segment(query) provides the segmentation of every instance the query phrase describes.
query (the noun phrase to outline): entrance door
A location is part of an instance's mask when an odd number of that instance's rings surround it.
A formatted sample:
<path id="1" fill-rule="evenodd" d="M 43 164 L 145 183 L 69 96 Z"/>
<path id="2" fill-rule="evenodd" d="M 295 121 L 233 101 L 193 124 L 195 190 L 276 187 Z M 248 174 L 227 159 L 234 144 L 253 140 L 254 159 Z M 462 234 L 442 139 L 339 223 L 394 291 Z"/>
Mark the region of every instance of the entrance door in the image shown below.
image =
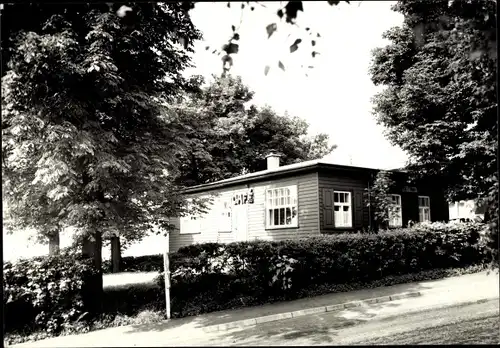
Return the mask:
<path id="1" fill-rule="evenodd" d="M 247 218 L 247 204 L 242 204 L 240 205 L 233 205 L 232 210 L 233 224 L 232 222 L 234 236 L 236 241 L 247 241 L 247 227 L 248 223 Z"/>

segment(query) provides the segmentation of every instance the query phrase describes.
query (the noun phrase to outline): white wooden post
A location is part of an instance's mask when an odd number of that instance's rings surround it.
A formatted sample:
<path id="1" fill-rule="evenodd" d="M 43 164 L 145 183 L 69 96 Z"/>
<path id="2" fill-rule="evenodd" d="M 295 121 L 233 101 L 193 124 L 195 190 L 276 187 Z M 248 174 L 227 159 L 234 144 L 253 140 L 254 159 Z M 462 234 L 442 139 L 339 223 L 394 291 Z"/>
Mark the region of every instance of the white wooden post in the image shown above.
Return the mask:
<path id="1" fill-rule="evenodd" d="M 167 319 L 171 319 L 170 296 L 170 277 L 169 256 L 169 233 L 167 230 L 166 238 L 167 236 L 166 246 L 164 254 L 164 271 L 165 291 L 166 309 L 166 313 Z"/>

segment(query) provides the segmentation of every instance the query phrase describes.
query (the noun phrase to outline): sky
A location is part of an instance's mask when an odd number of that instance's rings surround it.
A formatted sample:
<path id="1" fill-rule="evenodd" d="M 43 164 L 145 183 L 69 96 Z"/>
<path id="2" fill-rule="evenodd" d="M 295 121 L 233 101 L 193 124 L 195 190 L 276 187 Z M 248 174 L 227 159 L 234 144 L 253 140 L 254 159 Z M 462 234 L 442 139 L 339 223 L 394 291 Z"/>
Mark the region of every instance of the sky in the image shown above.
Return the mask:
<path id="1" fill-rule="evenodd" d="M 231 24 L 235 26 L 240 36 L 240 51 L 235 56 L 231 73 L 242 77 L 243 82 L 255 92 L 254 103 L 258 105 L 270 105 L 278 112 L 298 116 L 310 122 L 310 133 L 323 132 L 329 134 L 331 142 L 339 147 L 326 160 L 338 163 L 385 169 L 403 167 L 408 156 L 400 149 L 391 145 L 383 136 L 383 127 L 376 124 L 372 111 L 371 98 L 382 89 L 373 85 L 368 73 L 372 49 L 385 46 L 388 42 L 382 38 L 382 33 L 394 26 L 402 25 L 403 16 L 389 9 L 394 2 L 384 1 L 342 3 L 337 6 L 329 6 L 326 1 L 303 2 L 304 12 L 298 12 L 297 23 L 300 28 L 279 21 L 276 12 L 281 2 L 263 2 L 264 7 L 256 5 L 254 12 L 247 7 L 242 12 L 240 3 L 231 2 L 231 8 L 227 8 L 227 3 L 197 3 L 191 14 L 193 22 L 203 34 L 204 40 L 196 43 L 193 58 L 194 67 L 187 70 L 185 75 L 200 74 L 209 79 L 212 74 L 220 74 L 222 70 L 221 56 L 212 54 L 213 49 L 222 47 L 232 34 Z M 266 26 L 277 22 L 278 30 L 268 40 Z M 303 40 L 296 52 L 290 54 L 289 47 L 298 37 Z M 313 59 L 311 41 L 312 37 L 317 41 L 315 48 L 320 54 Z M 278 69 L 278 60 L 284 64 L 285 71 Z M 263 74 L 266 65 L 271 66 L 268 75 Z M 311 37 L 306 34 L 305 27 L 310 27 Z M 316 38 L 316 32 L 320 32 L 321 38 Z M 306 68 L 314 63 L 314 69 Z"/>

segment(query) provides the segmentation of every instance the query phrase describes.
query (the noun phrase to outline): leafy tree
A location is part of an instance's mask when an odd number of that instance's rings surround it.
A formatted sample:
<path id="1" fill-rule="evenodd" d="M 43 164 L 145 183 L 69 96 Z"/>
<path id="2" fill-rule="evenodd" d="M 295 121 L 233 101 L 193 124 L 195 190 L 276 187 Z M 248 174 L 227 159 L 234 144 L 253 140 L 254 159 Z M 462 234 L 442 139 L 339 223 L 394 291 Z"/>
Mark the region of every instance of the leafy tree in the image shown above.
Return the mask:
<path id="1" fill-rule="evenodd" d="M 449 197 L 455 200 L 487 197 L 489 188 L 496 182 L 497 118 L 496 57 L 486 50 L 479 48 L 478 42 L 496 40 L 490 31 L 496 24 L 495 2 L 487 0 L 470 2 L 466 1 L 400 1 L 393 9 L 406 15 L 403 27 L 394 27 L 383 36 L 391 41 L 390 45 L 374 50 L 371 71 L 372 81 L 387 88 L 374 97 L 375 113 L 378 123 L 386 127 L 388 140 L 410 154 L 410 168 L 422 175 L 442 181 L 447 185 Z M 413 27 L 421 25 L 420 29 L 416 33 Z"/>
<path id="2" fill-rule="evenodd" d="M 178 102 L 170 111 L 176 116 L 183 129 L 182 138 L 188 141 L 185 147 L 186 151 L 179 155 L 179 160 L 182 164 L 179 182 L 189 186 L 228 178 L 234 176 L 266 169 L 265 156 L 272 150 L 280 151 L 282 164 L 289 164 L 306 160 L 322 158 L 335 149 L 336 145 L 329 145 L 329 136 L 323 133 L 308 137 L 308 123 L 297 117 L 282 116 L 275 113 L 270 107 L 258 108 L 252 104 L 253 92 L 242 82 L 241 78 L 229 76 L 223 77 L 215 77 L 213 82 L 199 91 Z"/>
<path id="3" fill-rule="evenodd" d="M 374 224 L 373 229 L 376 231 L 380 229 L 388 228 L 389 224 L 389 218 L 390 214 L 396 213 L 395 207 L 393 205 L 389 195 L 394 185 L 394 181 L 392 180 L 390 172 L 381 170 L 376 175 L 370 187 L 365 189 L 364 197 L 365 197 L 366 206 L 370 208 L 371 213 Z"/>
<path id="4" fill-rule="evenodd" d="M 132 17 L 116 16 L 114 12 L 122 7 L 98 3 L 70 5 L 26 4 L 5 5 L 2 15 L 2 35 L 8 39 L 2 53 L 6 52 L 7 68 L 2 79 L 2 169 L 3 189 L 13 216 L 24 225 L 39 228 L 41 235 L 65 226 L 76 226 L 75 238 L 81 242 L 83 254 L 94 257 L 95 265 L 100 269 L 102 237 L 111 231 L 119 230 L 128 241 L 141 238 L 153 223 L 166 223 L 169 215 L 176 214 L 183 205 L 181 197 L 172 180 L 179 167 L 175 155 L 183 148 L 175 128 L 164 112 L 165 106 L 176 96 L 191 88 L 190 83 L 180 75 L 188 64 L 193 41 L 200 38 L 200 34 L 194 27 L 186 10 L 178 3 L 137 3 Z"/>
<path id="5" fill-rule="evenodd" d="M 498 196 L 497 158 L 498 146 L 497 95 L 496 0 L 468 1 L 464 0 L 444 1 L 407 0 L 398 2 L 392 9 L 404 14 L 404 25 L 389 30 L 383 35 L 391 44 L 373 51 L 373 59 L 370 71 L 373 83 L 387 87 L 374 98 L 374 110 L 378 123 L 386 127 L 388 140 L 410 153 L 409 168 L 418 179 L 425 177 L 446 187 L 449 200 L 483 199 L 490 205 L 489 217 L 495 227 L 498 219 Z M 497 236 L 498 230 L 493 226 L 492 234 Z"/>

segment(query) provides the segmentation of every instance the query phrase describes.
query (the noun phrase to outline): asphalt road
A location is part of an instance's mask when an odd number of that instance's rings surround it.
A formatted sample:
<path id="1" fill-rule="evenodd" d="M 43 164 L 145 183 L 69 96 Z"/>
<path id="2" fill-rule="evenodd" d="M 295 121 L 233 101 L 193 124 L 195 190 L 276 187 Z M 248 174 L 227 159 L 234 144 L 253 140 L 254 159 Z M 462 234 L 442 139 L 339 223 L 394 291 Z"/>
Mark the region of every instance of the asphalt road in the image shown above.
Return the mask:
<path id="1" fill-rule="evenodd" d="M 345 345 L 358 344 L 377 345 L 400 344 L 500 344 L 499 311 L 499 299 L 476 304 L 456 306 L 440 309 L 425 310 L 417 313 L 403 314 L 380 319 L 370 319 L 369 315 L 338 313 L 331 312 L 262 324 L 247 329 L 207 334 L 202 337 L 180 340 L 173 342 L 164 342 L 165 345 L 180 345 L 213 346 L 230 345 L 234 346 L 247 345 L 324 345 L 341 344 Z"/>

